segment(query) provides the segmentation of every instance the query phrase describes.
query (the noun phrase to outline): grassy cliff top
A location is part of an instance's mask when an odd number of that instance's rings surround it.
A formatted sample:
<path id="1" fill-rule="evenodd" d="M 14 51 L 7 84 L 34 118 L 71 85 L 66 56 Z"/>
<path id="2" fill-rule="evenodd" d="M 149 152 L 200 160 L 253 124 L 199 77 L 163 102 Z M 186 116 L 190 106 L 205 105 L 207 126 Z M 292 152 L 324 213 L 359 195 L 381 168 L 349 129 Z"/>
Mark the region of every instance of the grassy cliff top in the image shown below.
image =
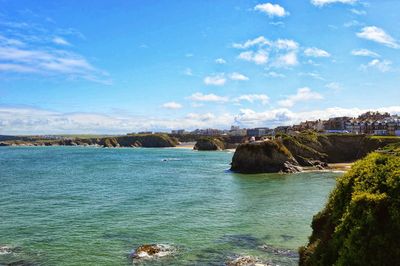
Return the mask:
<path id="1" fill-rule="evenodd" d="M 355 163 L 350 171 L 337 180 L 337 184 L 330 196 L 327 204 L 323 210 L 314 216 L 312 223 L 313 231 L 308 246 L 300 249 L 300 265 L 400 265 L 400 247 L 399 243 L 400 235 L 400 162 L 399 143 L 386 147 L 384 152 L 376 152 Z"/>

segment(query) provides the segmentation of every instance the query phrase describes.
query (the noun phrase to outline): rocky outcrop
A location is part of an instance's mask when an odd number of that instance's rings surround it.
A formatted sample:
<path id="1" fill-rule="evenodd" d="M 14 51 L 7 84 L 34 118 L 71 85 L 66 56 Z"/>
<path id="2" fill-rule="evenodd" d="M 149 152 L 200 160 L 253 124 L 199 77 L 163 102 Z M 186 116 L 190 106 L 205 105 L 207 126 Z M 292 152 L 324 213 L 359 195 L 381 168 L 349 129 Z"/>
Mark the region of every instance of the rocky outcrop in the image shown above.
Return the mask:
<path id="1" fill-rule="evenodd" d="M 329 163 L 344 163 L 356 161 L 371 152 L 384 147 L 389 144 L 393 144 L 400 143 L 400 138 L 392 137 L 379 137 L 360 135 L 324 135 L 306 131 L 295 135 L 278 135 L 276 141 L 258 142 L 248 144 L 240 145 L 233 156 L 231 169 L 238 172 L 247 173 L 270 172 L 295 172 L 299 170 L 299 166 L 310 167 L 321 170 L 327 168 Z"/>
<path id="2" fill-rule="evenodd" d="M 196 150 L 209 151 L 221 150 L 225 149 L 225 145 L 223 141 L 221 139 L 208 137 L 204 137 L 204 138 L 199 139 L 194 146 L 193 150 L 194 149 Z"/>
<path id="3" fill-rule="evenodd" d="M 70 146 L 99 146 L 111 148 L 116 147 L 172 147 L 176 146 L 178 142 L 176 139 L 165 134 L 140 134 L 135 135 L 131 135 L 111 137 L 95 138 L 69 138 L 59 140 L 49 139 L 33 139 L 35 138 L 28 139 L 22 136 L 21 139 L 17 139 L 7 140 L 0 142 L 0 146 Z"/>
<path id="4" fill-rule="evenodd" d="M 165 134 L 150 134 L 146 135 L 138 134 L 136 135 L 130 135 L 118 137 L 116 137 L 117 142 L 118 142 L 121 147 L 174 147 L 179 143 L 176 139 Z"/>
<path id="5" fill-rule="evenodd" d="M 299 172 L 301 169 L 298 163 L 287 148 L 279 141 L 264 141 L 262 142 L 258 142 L 243 144 L 239 145 L 236 150 L 232 159 L 231 168 L 232 171 L 243 173 L 262 173 L 283 172 L 288 173 Z"/>
<path id="6" fill-rule="evenodd" d="M 239 256 L 239 257 L 228 259 L 225 263 L 226 266 L 269 266 L 272 264 L 264 263 L 259 259 L 255 257 L 249 256 Z"/>
<path id="7" fill-rule="evenodd" d="M 158 258 L 167 256 L 172 254 L 175 250 L 172 246 L 163 244 L 147 244 L 140 246 L 133 251 L 130 255 L 133 260 L 150 259 Z"/>

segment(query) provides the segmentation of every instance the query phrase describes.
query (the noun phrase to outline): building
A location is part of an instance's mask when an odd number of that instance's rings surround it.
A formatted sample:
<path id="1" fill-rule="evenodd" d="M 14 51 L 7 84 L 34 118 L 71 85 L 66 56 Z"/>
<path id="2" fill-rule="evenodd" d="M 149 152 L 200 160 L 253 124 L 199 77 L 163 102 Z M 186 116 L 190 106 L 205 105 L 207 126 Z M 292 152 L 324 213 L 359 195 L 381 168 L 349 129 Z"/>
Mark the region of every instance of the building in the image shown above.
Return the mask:
<path id="1" fill-rule="evenodd" d="M 172 129 L 171 134 L 179 135 L 182 135 L 186 133 L 187 132 L 183 129 L 178 129 L 180 130 L 173 130 Z"/>
<path id="2" fill-rule="evenodd" d="M 324 131 L 325 130 L 346 130 L 346 123 L 347 123 L 352 120 L 351 119 L 350 117 L 333 117 L 335 118 L 331 118 L 328 120 L 323 122 Z"/>
<path id="3" fill-rule="evenodd" d="M 257 137 L 266 136 L 264 135 L 269 135 L 273 132 L 268 128 L 256 128 L 252 129 L 247 129 L 247 136 L 253 137 L 251 136 Z"/>

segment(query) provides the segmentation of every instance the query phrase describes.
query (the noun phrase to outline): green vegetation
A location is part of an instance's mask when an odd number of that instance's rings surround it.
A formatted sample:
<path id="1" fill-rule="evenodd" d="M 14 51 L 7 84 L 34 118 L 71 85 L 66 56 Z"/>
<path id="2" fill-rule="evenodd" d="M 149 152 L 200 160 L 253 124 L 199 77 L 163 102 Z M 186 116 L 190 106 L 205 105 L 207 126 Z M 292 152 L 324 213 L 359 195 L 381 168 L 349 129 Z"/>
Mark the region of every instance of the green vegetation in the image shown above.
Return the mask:
<path id="1" fill-rule="evenodd" d="M 224 141 L 222 138 L 210 137 L 206 137 L 206 136 L 198 139 L 194 147 L 194 149 L 199 150 L 221 150 L 225 149 L 225 146 Z"/>
<path id="2" fill-rule="evenodd" d="M 400 143 L 384 147 L 384 151 L 372 153 L 365 158 L 355 163 L 351 170 L 337 181 L 337 186 L 331 194 L 328 202 L 325 208 L 313 218 L 312 225 L 313 231 L 308 246 L 300 248 L 300 265 L 400 265 L 400 161 Z"/>

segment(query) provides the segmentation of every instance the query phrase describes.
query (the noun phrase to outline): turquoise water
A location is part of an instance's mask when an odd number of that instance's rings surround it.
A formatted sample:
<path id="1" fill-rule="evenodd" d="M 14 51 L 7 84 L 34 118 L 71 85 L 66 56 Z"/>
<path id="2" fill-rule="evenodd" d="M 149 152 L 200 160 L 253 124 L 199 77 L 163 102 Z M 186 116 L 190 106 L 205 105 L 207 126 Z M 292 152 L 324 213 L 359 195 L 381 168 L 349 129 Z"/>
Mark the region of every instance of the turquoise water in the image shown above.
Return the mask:
<path id="1" fill-rule="evenodd" d="M 0 244 L 19 248 L 14 253 L 0 255 L 0 264 L 19 260 L 37 265 L 133 265 L 128 255 L 133 248 L 146 243 L 170 244 L 178 249 L 173 256 L 144 263 L 151 265 L 222 265 L 229 257 L 237 255 L 252 255 L 266 261 L 281 265 L 295 265 L 298 259 L 292 254 L 279 255 L 270 250 L 263 250 L 259 247 L 265 244 L 275 248 L 295 250 L 305 243 L 311 231 L 310 224 L 313 215 L 322 208 L 335 182 L 336 173 L 306 173 L 287 175 L 272 174 L 252 175 L 235 174 L 228 171 L 233 152 L 203 152 L 181 149 L 111 149 L 80 147 L 0 147 Z"/>

